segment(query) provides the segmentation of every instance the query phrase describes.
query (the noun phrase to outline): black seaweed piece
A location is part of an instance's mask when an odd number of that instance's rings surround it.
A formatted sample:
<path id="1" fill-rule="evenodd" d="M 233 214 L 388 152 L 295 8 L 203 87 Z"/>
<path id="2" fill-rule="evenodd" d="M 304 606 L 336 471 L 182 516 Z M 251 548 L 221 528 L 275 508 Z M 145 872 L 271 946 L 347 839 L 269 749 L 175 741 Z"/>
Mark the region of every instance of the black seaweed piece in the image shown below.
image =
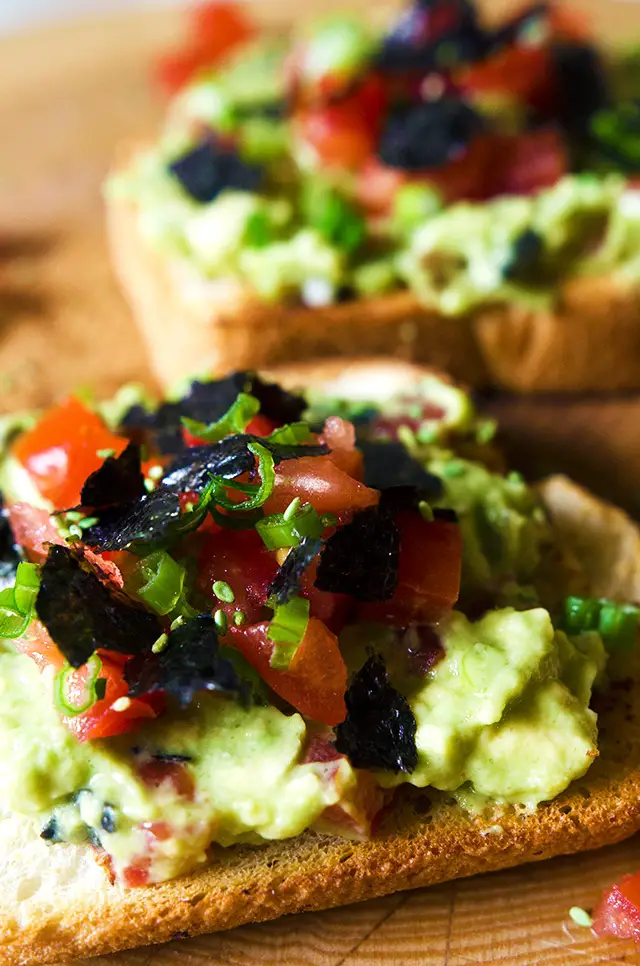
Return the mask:
<path id="1" fill-rule="evenodd" d="M 168 166 L 170 171 L 178 180 L 186 192 L 195 200 L 203 204 L 211 202 L 224 190 L 229 189 L 252 192 L 258 190 L 263 180 L 263 171 L 262 167 L 244 162 L 233 148 L 218 144 L 208 136 L 204 141 Z"/>
<path id="2" fill-rule="evenodd" d="M 302 576 L 312 561 L 316 557 L 323 545 L 322 539 L 308 537 L 301 540 L 297 547 L 291 549 L 268 588 L 268 595 L 278 604 L 285 604 L 298 593 Z"/>
<path id="3" fill-rule="evenodd" d="M 185 754 L 175 753 L 156 751 L 150 752 L 138 746 L 131 747 L 131 753 L 135 756 L 147 757 L 155 761 L 167 763 L 187 763 L 193 761 L 193 757 Z"/>
<path id="4" fill-rule="evenodd" d="M 132 502 L 145 494 L 144 477 L 141 468 L 141 455 L 140 446 L 134 442 L 130 442 L 118 457 L 109 456 L 100 468 L 92 473 L 84 483 L 81 493 L 81 503 L 84 507 L 101 508 L 120 505 Z"/>
<path id="5" fill-rule="evenodd" d="M 180 496 L 180 490 L 160 486 L 155 490 L 135 502 L 119 507 L 113 507 L 97 513 L 99 522 L 83 531 L 83 539 L 87 546 L 100 552 L 122 550 L 135 543 L 143 543 L 148 546 L 158 545 L 167 541 L 173 532 L 179 528 L 182 515 Z"/>
<path id="6" fill-rule="evenodd" d="M 471 141 L 486 127 L 486 121 L 469 104 L 458 98 L 447 96 L 439 99 L 396 108 L 388 117 L 378 144 L 378 156 L 386 164 L 394 168 L 410 171 L 420 171 L 442 165 L 463 155 Z"/>
<path id="7" fill-rule="evenodd" d="M 374 602 L 388 600 L 392 597 L 397 584 L 400 546 L 400 531 L 390 515 L 375 508 L 360 510 L 350 522 L 336 530 L 327 540 L 319 562 L 315 585 L 320 590 L 347 594 L 361 602 Z"/>
<path id="8" fill-rule="evenodd" d="M 453 508 L 432 508 L 433 515 L 435 520 L 439 520 L 443 522 L 458 523 L 459 521 L 458 515 Z"/>
<path id="9" fill-rule="evenodd" d="M 156 617 L 135 604 L 123 594 L 106 587 L 88 566 L 80 562 L 69 548 L 57 545 L 51 547 L 42 570 L 40 587 L 36 601 L 36 611 L 51 637 L 69 663 L 76 668 L 86 663 L 90 656 L 100 647 L 126 654 L 132 654 L 149 649 L 162 632 L 162 627 Z"/>
<path id="10" fill-rule="evenodd" d="M 234 402 L 241 391 L 255 396 L 260 402 L 262 414 L 281 424 L 298 421 L 307 405 L 303 397 L 289 392 L 278 385 L 265 382 L 252 371 L 238 371 L 223 379 L 206 382 L 193 381 L 188 392 L 180 401 L 164 403 L 151 413 L 141 406 L 134 406 L 123 417 L 120 428 L 138 442 L 147 442 L 151 448 L 165 454 L 178 454 L 186 449 L 182 434 L 181 418 L 185 417 L 207 424 L 220 419 Z"/>
<path id="11" fill-rule="evenodd" d="M 221 654 L 216 625 L 210 613 L 204 613 L 184 623 L 170 633 L 166 647 L 158 654 L 148 653 L 135 655 L 125 666 L 125 679 L 129 685 L 129 695 L 136 696 L 161 690 L 175 697 L 182 707 L 186 707 L 197 693 L 204 690 L 233 695 L 246 702 L 250 695 L 250 687 L 241 678 L 232 662 Z"/>
<path id="12" fill-rule="evenodd" d="M 395 772 L 411 772 L 417 767 L 418 755 L 416 743 L 416 719 L 407 700 L 389 682 L 385 664 L 380 656 L 373 654 L 355 675 L 345 695 L 347 714 L 345 721 L 337 726 L 335 746 L 338 752 L 345 754 L 355 768 L 378 769 Z"/>
<path id="13" fill-rule="evenodd" d="M 541 235 L 533 229 L 527 229 L 516 237 L 512 245 L 509 257 L 502 269 L 503 278 L 510 281 L 521 282 L 525 283 L 539 280 L 542 268 L 541 264 L 544 253 L 544 241 Z"/>
<path id="14" fill-rule="evenodd" d="M 106 803 L 103 808 L 101 820 L 101 826 L 104 831 L 110 834 L 117 832 L 116 810 L 111 804 Z"/>
<path id="15" fill-rule="evenodd" d="M 43 827 L 40 833 L 40 838 L 49 843 L 61 843 L 63 840 L 60 834 L 60 830 L 55 816 L 52 816 Z"/>
<path id="16" fill-rule="evenodd" d="M 2 494 L 0 494 L 0 590 L 13 586 L 18 565 L 23 558 L 22 552 L 15 539 L 7 513 L 5 509 Z"/>
<path id="17" fill-rule="evenodd" d="M 596 112 L 610 106 L 613 99 L 602 54 L 590 44 L 574 42 L 554 42 L 550 49 L 552 70 L 556 80 L 555 87 L 557 92 L 554 104 L 554 115 L 571 137 L 580 138 L 588 134 L 589 122 Z"/>
<path id="18" fill-rule="evenodd" d="M 410 455 L 405 446 L 398 441 L 382 442 L 367 440 L 359 440 L 357 444 L 364 456 L 364 481 L 367 486 L 382 490 L 390 487 L 405 486 L 419 487 L 430 495 L 424 499 L 436 499 L 442 495 L 443 487 L 440 478 L 426 471 L 422 465 Z"/>
<path id="19" fill-rule="evenodd" d="M 376 60 L 377 66 L 385 73 L 423 73 L 445 69 L 464 63 L 477 60 L 484 56 L 491 40 L 480 24 L 475 6 L 470 0 L 448 0 L 447 5 L 451 15 L 446 26 L 442 29 L 443 18 L 438 16 L 440 4 L 431 0 L 418 0 L 402 12 L 391 30 L 384 39 Z"/>

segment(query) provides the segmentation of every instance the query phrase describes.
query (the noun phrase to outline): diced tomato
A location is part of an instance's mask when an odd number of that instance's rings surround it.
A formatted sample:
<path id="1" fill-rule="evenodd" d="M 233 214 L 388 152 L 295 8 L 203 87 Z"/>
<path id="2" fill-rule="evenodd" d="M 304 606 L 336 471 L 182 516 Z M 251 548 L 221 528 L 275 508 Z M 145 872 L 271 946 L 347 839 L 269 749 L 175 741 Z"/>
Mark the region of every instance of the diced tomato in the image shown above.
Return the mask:
<path id="1" fill-rule="evenodd" d="M 354 479 L 362 481 L 364 473 L 362 453 L 356 447 L 356 439 L 355 428 L 352 423 L 333 415 L 325 421 L 322 434 L 319 438 L 319 442 L 327 445 L 331 449 L 330 458 L 340 469 Z"/>
<path id="2" fill-rule="evenodd" d="M 545 127 L 535 131 L 525 132 L 516 136 L 504 139 L 501 155 L 497 156 L 494 171 L 495 180 L 492 187 L 491 194 L 508 194 L 525 195 L 556 184 L 558 180 L 566 174 L 569 169 L 567 150 L 560 132 L 556 127 Z"/>
<path id="3" fill-rule="evenodd" d="M 283 512 L 294 498 L 299 497 L 301 501 L 311 503 L 319 514 L 332 513 L 340 516 L 351 511 L 368 506 L 376 505 L 379 499 L 379 493 L 354 479 L 337 466 L 328 454 L 320 457 L 303 457 L 299 459 L 283 461 L 276 469 L 276 478 L 273 491 L 264 507 L 266 513 Z"/>
<path id="4" fill-rule="evenodd" d="M 12 505 L 9 509 L 9 520 L 17 543 L 23 547 L 29 560 L 36 563 L 44 561 L 52 544 L 62 544 L 63 541 L 47 510 L 23 502 L 19 502 Z"/>
<path id="5" fill-rule="evenodd" d="M 63 717 L 64 723 L 80 742 L 108 737 L 133 731 L 141 724 L 142 720 L 156 717 L 159 711 L 156 701 L 143 698 L 131 698 L 125 710 L 119 711 L 114 710 L 113 703 L 128 694 L 128 686 L 124 678 L 124 656 L 104 651 L 98 651 L 102 664 L 100 677 L 106 679 L 106 689 L 104 698 L 95 702 L 87 711 L 74 717 Z M 72 697 L 74 686 L 77 682 L 78 693 L 83 695 L 87 674 L 86 665 L 77 670 L 69 683 L 68 693 Z"/>
<path id="6" fill-rule="evenodd" d="M 123 880 L 125 885 L 130 888 L 137 888 L 145 886 L 149 883 L 151 858 L 139 859 L 136 864 L 126 867 L 123 872 Z"/>
<path id="7" fill-rule="evenodd" d="M 309 145 L 317 154 L 320 161 L 327 165 L 357 170 L 374 152 L 380 130 L 386 99 L 381 81 L 372 75 L 354 93 L 335 102 L 322 106 L 301 108 L 297 113 L 295 123 L 297 135 L 303 143 Z"/>
<path id="8" fill-rule="evenodd" d="M 541 109 L 547 107 L 553 95 L 552 74 L 548 48 L 543 46 L 530 46 L 518 45 L 504 48 L 491 57 L 465 66 L 460 71 L 456 77 L 461 89 L 473 100 L 477 99 L 481 102 L 485 95 L 498 95 L 506 100 L 517 102 Z"/>
<path id="9" fill-rule="evenodd" d="M 24 635 L 14 641 L 17 650 L 29 656 L 41 670 L 50 665 L 58 671 L 64 667 L 65 659 L 52 639 L 44 625 L 38 620 L 33 619 Z"/>
<path id="10" fill-rule="evenodd" d="M 401 542 L 398 581 L 393 597 L 385 602 L 359 605 L 358 613 L 363 619 L 387 622 L 404 626 L 413 623 L 427 623 L 437 619 L 453 607 L 459 595 L 462 545 L 460 531 L 456 524 L 438 520 L 427 522 L 415 514 L 404 511 L 397 515 L 396 521 L 401 531 Z"/>
<path id="11" fill-rule="evenodd" d="M 98 453 L 111 450 L 118 454 L 125 448 L 127 441 L 111 432 L 100 417 L 76 398 L 72 397 L 45 413 L 34 428 L 20 435 L 12 447 L 12 453 L 28 472 L 42 496 L 53 503 L 55 510 L 73 507 L 79 503 L 81 489 L 87 477 L 101 466 L 105 457 Z"/>
<path id="12" fill-rule="evenodd" d="M 239 46 L 251 39 L 256 29 L 239 4 L 224 2 L 212 2 L 195 5 L 189 14 L 188 27 L 188 38 L 182 50 L 164 56 L 158 61 L 155 72 L 157 81 L 164 92 L 169 95 L 173 94 L 181 88 L 201 69 L 213 66 Z"/>
<path id="13" fill-rule="evenodd" d="M 230 623 L 236 610 L 244 611 L 248 623 L 255 623 L 264 617 L 264 608 L 268 594 L 268 586 L 278 570 L 278 563 L 274 554 L 266 549 L 256 530 L 235 531 L 222 529 L 210 535 L 200 553 L 196 585 L 198 590 L 225 612 Z M 211 587 L 216 580 L 228 583 L 234 594 L 234 603 L 215 600 Z"/>
<path id="14" fill-rule="evenodd" d="M 269 436 L 277 427 L 277 422 L 262 414 L 257 414 L 247 426 L 246 432 L 258 436 Z"/>
<path id="15" fill-rule="evenodd" d="M 619 883 L 611 887 L 602 897 L 593 914 L 593 930 L 600 936 L 613 936 L 619 938 L 629 938 L 640 944 L 640 873 L 624 876 Z"/>
<path id="16" fill-rule="evenodd" d="M 313 764 L 317 773 L 325 783 L 334 785 L 340 796 L 340 801 L 324 810 L 314 826 L 318 831 L 338 833 L 357 840 L 364 840 L 370 836 L 373 822 L 384 804 L 384 793 L 370 773 L 358 770 L 352 773 L 350 769 L 345 774 L 341 765 L 347 761 L 324 736 L 315 735 L 310 742 L 302 763 Z"/>
<path id="17" fill-rule="evenodd" d="M 338 634 L 344 627 L 354 609 L 354 600 L 349 595 L 320 590 L 314 586 L 319 558 L 316 558 L 305 571 L 301 578 L 301 596 L 310 601 L 310 616 L 322 621 L 334 634 Z"/>
<path id="18" fill-rule="evenodd" d="M 347 671 L 339 649 L 337 639 L 320 620 L 310 618 L 304 637 L 296 652 L 289 668 L 285 671 L 273 669 L 269 664 L 274 645 L 267 637 L 268 622 L 238 628 L 230 626 L 229 639 L 243 654 L 273 691 L 306 716 L 332 727 L 344 720 L 346 713 L 344 698 L 347 680 Z"/>
<path id="19" fill-rule="evenodd" d="M 195 791 L 195 785 L 193 777 L 184 763 L 175 761 L 153 759 L 149 759 L 138 764 L 136 770 L 141 779 L 150 787 L 158 788 L 165 783 L 171 785 L 176 794 L 189 799 L 193 798 Z"/>

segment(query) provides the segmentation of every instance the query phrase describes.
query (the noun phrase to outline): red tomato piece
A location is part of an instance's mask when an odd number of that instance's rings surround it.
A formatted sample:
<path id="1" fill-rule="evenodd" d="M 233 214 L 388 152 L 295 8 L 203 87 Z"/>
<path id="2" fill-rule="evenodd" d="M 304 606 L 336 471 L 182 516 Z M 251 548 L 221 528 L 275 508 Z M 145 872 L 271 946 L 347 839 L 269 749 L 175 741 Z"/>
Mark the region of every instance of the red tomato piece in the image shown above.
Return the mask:
<path id="1" fill-rule="evenodd" d="M 194 798 L 195 788 L 194 779 L 184 763 L 165 760 L 150 759 L 137 765 L 137 772 L 141 779 L 150 787 L 157 788 L 166 783 L 172 786 L 177 795 L 190 799 Z"/>
<path id="2" fill-rule="evenodd" d="M 17 650 L 29 656 L 42 671 L 46 666 L 53 665 L 57 672 L 65 666 L 65 659 L 52 639 L 44 625 L 38 620 L 33 619 L 24 635 L 14 641 Z"/>
<path id="3" fill-rule="evenodd" d="M 246 432 L 258 436 L 268 436 L 276 429 L 278 425 L 276 421 L 262 414 L 257 414 L 247 426 Z"/>
<path id="4" fill-rule="evenodd" d="M 216 603 L 215 607 L 225 611 L 230 624 L 236 610 L 241 609 L 246 615 L 247 623 L 255 623 L 264 617 L 264 608 L 268 594 L 268 586 L 278 570 L 278 563 L 274 554 L 266 549 L 258 533 L 254 530 L 235 531 L 222 529 L 208 537 L 200 553 L 196 586 L 199 591 Z M 235 596 L 233 604 L 214 599 L 212 584 L 218 580 L 228 583 Z"/>
<path id="5" fill-rule="evenodd" d="M 363 458 L 362 453 L 356 447 L 356 439 L 355 428 L 352 423 L 337 416 L 331 416 L 325 422 L 322 434 L 319 438 L 319 442 L 327 445 L 331 449 L 330 458 L 341 470 L 354 479 L 362 481 L 364 473 Z"/>
<path id="6" fill-rule="evenodd" d="M 303 763 L 313 764 L 320 778 L 328 785 L 333 784 L 340 795 L 340 801 L 324 810 L 314 826 L 318 831 L 347 834 L 352 838 L 363 840 L 370 836 L 374 820 L 384 805 L 384 793 L 370 773 L 357 770 L 355 784 L 351 781 L 345 786 L 340 766 L 346 757 L 337 752 L 335 748 L 326 737 L 317 735 L 312 738 L 304 758 Z"/>
<path id="7" fill-rule="evenodd" d="M 619 938 L 629 938 L 640 944 L 640 873 L 624 876 L 619 883 L 611 887 L 602 897 L 593 914 L 593 929 L 600 936 L 613 936 Z"/>
<path id="8" fill-rule="evenodd" d="M 337 466 L 330 456 L 306 457 L 294 460 L 283 461 L 276 469 L 276 478 L 274 488 L 264 507 L 266 513 L 283 512 L 296 496 L 303 502 L 311 503 L 319 514 L 332 513 L 340 516 L 350 511 L 378 504 L 379 493 L 354 479 Z"/>
<path id="9" fill-rule="evenodd" d="M 141 724 L 142 720 L 157 717 L 158 710 L 156 702 L 143 698 L 132 698 L 125 710 L 115 711 L 112 704 L 119 698 L 127 696 L 128 686 L 124 679 L 123 667 L 127 657 L 120 655 L 115 655 L 110 652 L 98 651 L 102 664 L 100 677 L 106 679 L 105 697 L 97 701 L 85 712 L 74 717 L 63 717 L 63 722 L 80 742 L 108 737 L 133 731 Z M 81 696 L 84 692 L 87 672 L 86 665 L 77 670 L 69 683 L 68 693 L 73 696 L 74 685 Z"/>
<path id="10" fill-rule="evenodd" d="M 148 858 L 138 860 L 137 864 L 126 867 L 123 872 L 123 882 L 129 888 L 137 888 L 145 886 L 149 883 L 151 859 Z"/>
<path id="11" fill-rule="evenodd" d="M 38 563 L 44 561 L 52 544 L 62 544 L 63 541 L 47 510 L 35 507 L 25 502 L 19 502 L 12 505 L 9 509 L 9 520 L 17 543 L 23 547 L 29 560 Z"/>
<path id="12" fill-rule="evenodd" d="M 546 127 L 538 130 L 503 139 L 503 147 L 500 155 L 496 155 L 495 180 L 492 193 L 525 195 L 556 184 L 558 180 L 566 174 L 569 169 L 567 150 L 559 130 L 553 127 Z"/>
<path id="13" fill-rule="evenodd" d="M 304 637 L 296 652 L 289 668 L 285 671 L 273 669 L 269 664 L 274 645 L 267 637 L 268 622 L 240 628 L 230 627 L 229 639 L 242 653 L 272 690 L 303 714 L 326 725 L 333 726 L 344 720 L 346 713 L 344 698 L 347 681 L 347 670 L 339 650 L 337 639 L 320 620 L 310 618 Z"/>
<path id="14" fill-rule="evenodd" d="M 401 533 L 401 542 L 398 581 L 393 597 L 385 602 L 359 605 L 358 613 L 362 618 L 401 625 L 413 623 L 426 623 L 437 619 L 453 607 L 459 595 L 462 545 L 459 526 L 445 521 L 427 522 L 415 514 L 403 511 L 395 518 Z"/>
<path id="15" fill-rule="evenodd" d="M 111 450 L 118 454 L 125 448 L 127 441 L 111 432 L 100 417 L 77 399 L 72 397 L 45 413 L 34 428 L 20 435 L 12 447 L 13 454 L 29 473 L 42 496 L 51 501 L 56 509 L 63 509 L 75 506 L 80 502 L 80 492 L 87 477 L 104 463 L 104 456 L 98 456 L 99 452 Z"/>
<path id="16" fill-rule="evenodd" d="M 330 104 L 300 108 L 297 113 L 295 123 L 298 136 L 316 152 L 320 161 L 328 165 L 356 170 L 371 156 L 375 149 L 386 104 L 386 97 L 382 83 L 379 78 L 372 76 L 365 80 L 354 93 Z"/>
<path id="17" fill-rule="evenodd" d="M 486 94 L 503 96 L 507 100 L 527 104 L 540 109 L 547 107 L 553 96 L 552 74 L 548 48 L 541 46 L 528 46 L 518 45 L 505 48 L 489 58 L 466 66 L 460 72 L 456 78 L 461 88 L 472 100 Z"/>
<path id="18" fill-rule="evenodd" d="M 321 620 L 334 634 L 338 634 L 344 627 L 354 608 L 354 600 L 347 595 L 320 590 L 314 586 L 318 563 L 317 557 L 305 571 L 301 578 L 301 596 L 309 600 L 310 604 L 310 616 Z"/>

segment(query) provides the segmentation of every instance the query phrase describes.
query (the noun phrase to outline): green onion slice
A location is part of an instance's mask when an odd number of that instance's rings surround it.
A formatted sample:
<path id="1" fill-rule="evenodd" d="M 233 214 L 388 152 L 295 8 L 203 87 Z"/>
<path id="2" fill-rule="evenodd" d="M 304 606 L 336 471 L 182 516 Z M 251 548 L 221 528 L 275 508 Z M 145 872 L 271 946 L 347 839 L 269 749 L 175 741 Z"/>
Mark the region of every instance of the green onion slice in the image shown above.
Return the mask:
<path id="1" fill-rule="evenodd" d="M 233 511 L 242 511 L 253 510 L 261 507 L 271 494 L 275 483 L 275 472 L 273 456 L 267 448 L 255 442 L 250 442 L 248 446 L 249 451 L 258 458 L 258 470 L 261 480 L 260 484 L 241 483 L 216 477 L 212 481 L 215 488 L 215 503 L 224 510 Z M 231 489 L 245 493 L 249 498 L 239 503 L 231 501 L 224 490 Z"/>
<path id="2" fill-rule="evenodd" d="M 59 672 L 54 680 L 54 702 L 59 712 L 68 717 L 74 717 L 87 711 L 98 700 L 103 699 L 106 691 L 106 684 L 99 687 L 97 685 L 102 669 L 102 660 L 94 653 L 85 666 L 87 670 L 87 676 L 82 693 L 69 695 L 69 685 L 75 682 L 79 670 L 68 665 Z"/>
<path id="3" fill-rule="evenodd" d="M 287 511 L 283 514 L 278 513 L 267 516 L 257 522 L 255 526 L 267 549 L 272 550 L 297 546 L 304 537 L 319 538 L 324 530 L 324 525 L 320 517 L 310 503 L 299 508 L 291 517 L 287 518 Z"/>
<path id="4" fill-rule="evenodd" d="M 224 415 L 218 420 L 209 424 L 202 423 L 185 417 L 181 420 L 186 429 L 194 436 L 208 443 L 216 443 L 230 435 L 243 433 L 248 425 L 260 410 L 260 402 L 254 397 L 245 393 L 239 393 L 236 399 Z"/>
<path id="5" fill-rule="evenodd" d="M 32 618 L 40 583 L 40 569 L 36 564 L 21 562 L 17 568 L 15 585 L 0 592 L 0 638 L 15 640 L 23 635 L 28 627 Z"/>
<path id="6" fill-rule="evenodd" d="M 629 651 L 635 646 L 640 622 L 640 608 L 635 605 L 622 603 L 603 598 L 599 599 L 570 596 L 565 599 L 562 626 L 567 632 L 576 634 L 596 630 L 601 636 L 608 651 Z"/>
<path id="7" fill-rule="evenodd" d="M 307 423 L 303 422 L 294 422 L 275 429 L 266 439 L 270 442 L 286 445 L 294 445 L 306 443 L 311 441 L 313 437 L 310 429 Z"/>
<path id="8" fill-rule="evenodd" d="M 277 606 L 267 632 L 267 636 L 275 645 L 271 656 L 270 663 L 272 667 L 281 670 L 287 669 L 305 635 L 309 620 L 309 611 L 310 605 L 307 599 L 299 597 L 294 597 L 285 604 Z"/>
<path id="9" fill-rule="evenodd" d="M 167 615 L 175 609 L 182 597 L 186 573 L 184 567 L 173 558 L 170 554 L 163 550 L 158 550 L 141 559 L 136 566 L 135 575 L 142 579 L 143 583 L 135 593 L 155 612 L 162 616 Z"/>

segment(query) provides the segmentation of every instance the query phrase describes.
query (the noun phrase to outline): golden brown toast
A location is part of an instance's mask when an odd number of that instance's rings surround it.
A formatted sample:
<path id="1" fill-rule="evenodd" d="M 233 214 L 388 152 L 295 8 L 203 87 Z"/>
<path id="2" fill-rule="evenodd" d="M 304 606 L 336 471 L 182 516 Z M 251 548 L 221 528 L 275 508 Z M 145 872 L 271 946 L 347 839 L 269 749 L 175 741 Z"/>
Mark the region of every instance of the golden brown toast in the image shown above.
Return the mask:
<path id="1" fill-rule="evenodd" d="M 256 368 L 333 356 L 390 356 L 435 366 L 474 387 L 496 386 L 523 392 L 640 388 L 640 288 L 622 288 L 608 278 L 575 278 L 561 287 L 555 310 L 534 310 L 518 304 L 488 306 L 462 318 L 449 318 L 422 306 L 411 292 L 405 291 L 318 308 L 263 303 L 246 291 L 205 281 L 158 253 L 140 236 L 135 206 L 125 201 L 110 199 L 107 204 L 108 237 L 114 269 L 145 341 L 151 367 L 163 387 L 197 372 L 221 372 L 233 368 Z M 124 152 L 123 167 L 132 156 Z"/>
<path id="2" fill-rule="evenodd" d="M 294 839 L 255 847 L 215 848 L 208 868 L 163 884 L 128 891 L 110 883 L 88 848 L 45 845 L 32 822 L 10 814 L 0 819 L 0 964 L 27 966 L 106 952 L 271 919 L 287 914 L 338 905 L 618 842 L 640 829 L 640 658 L 636 656 L 625 679 L 598 700 L 601 753 L 585 777 L 572 784 L 561 796 L 529 813 L 511 808 L 479 816 L 470 815 L 440 792 L 403 787 L 372 840 L 359 843 L 311 832 Z M 582 592 L 624 598 L 637 597 L 640 583 L 640 530 L 622 511 L 600 501 L 562 477 L 553 477 L 539 486 L 563 551 L 582 563 L 576 576 Z M 284 380 L 293 385 L 323 383 L 332 393 L 350 389 L 361 396 L 375 386 L 382 398 L 421 373 L 417 367 L 359 362 L 340 372 L 336 362 L 323 369 L 305 368 L 289 371 Z"/>

